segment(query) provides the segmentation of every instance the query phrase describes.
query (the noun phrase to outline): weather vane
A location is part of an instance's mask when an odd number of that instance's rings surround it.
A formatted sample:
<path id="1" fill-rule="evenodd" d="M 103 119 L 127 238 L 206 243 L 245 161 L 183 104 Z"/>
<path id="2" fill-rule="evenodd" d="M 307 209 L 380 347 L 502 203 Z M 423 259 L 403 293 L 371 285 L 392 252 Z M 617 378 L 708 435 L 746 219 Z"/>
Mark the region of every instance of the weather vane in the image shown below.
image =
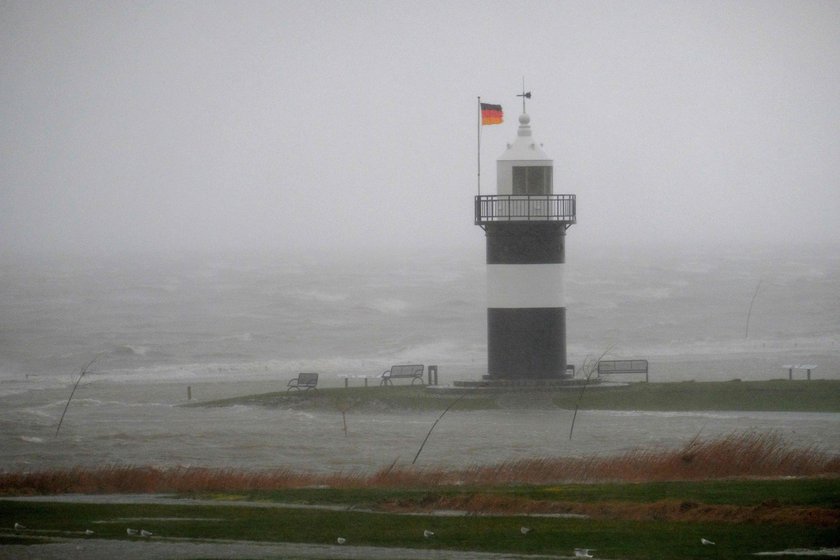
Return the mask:
<path id="1" fill-rule="evenodd" d="M 526 92 L 525 89 L 525 81 L 523 76 L 522 85 L 522 92 L 521 94 L 517 94 L 517 97 L 522 97 L 523 108 L 522 112 L 526 114 L 526 99 L 530 99 L 531 97 L 531 92 Z"/>

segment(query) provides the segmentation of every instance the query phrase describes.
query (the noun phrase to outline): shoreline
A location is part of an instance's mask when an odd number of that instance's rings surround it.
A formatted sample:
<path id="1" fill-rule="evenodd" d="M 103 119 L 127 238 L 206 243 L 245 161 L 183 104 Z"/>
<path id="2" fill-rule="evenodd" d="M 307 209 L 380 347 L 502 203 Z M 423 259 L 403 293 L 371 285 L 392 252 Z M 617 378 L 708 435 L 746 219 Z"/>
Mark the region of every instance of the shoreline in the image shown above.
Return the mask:
<path id="1" fill-rule="evenodd" d="M 238 405 L 312 410 L 341 408 L 385 412 L 405 410 L 443 410 L 457 398 L 464 397 L 451 408 L 464 411 L 512 408 L 549 407 L 560 409 L 683 412 L 718 411 L 813 412 L 840 413 L 840 380 L 795 380 L 743 381 L 736 379 L 730 381 L 602 384 L 591 384 L 586 387 L 563 388 L 477 389 L 457 389 L 403 385 L 388 387 L 333 387 L 304 391 L 278 391 L 203 401 L 180 403 L 184 407 L 221 407 Z"/>

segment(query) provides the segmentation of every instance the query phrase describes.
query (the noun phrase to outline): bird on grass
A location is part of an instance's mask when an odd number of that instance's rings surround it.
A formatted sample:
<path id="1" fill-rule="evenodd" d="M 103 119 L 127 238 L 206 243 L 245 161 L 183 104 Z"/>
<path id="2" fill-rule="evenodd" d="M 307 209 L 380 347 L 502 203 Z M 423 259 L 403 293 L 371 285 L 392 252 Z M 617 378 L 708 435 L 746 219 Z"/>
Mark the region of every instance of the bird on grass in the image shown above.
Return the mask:
<path id="1" fill-rule="evenodd" d="M 138 531 L 135 529 L 127 528 L 126 530 L 126 534 L 130 536 L 134 536 L 138 535 Z"/>
<path id="2" fill-rule="evenodd" d="M 574 548 L 574 556 L 578 558 L 591 558 L 595 557 L 590 553 L 595 549 L 581 548 Z"/>
<path id="3" fill-rule="evenodd" d="M 26 530 L 27 528 L 27 527 L 21 524 L 16 522 L 14 525 L 14 530 L 19 531 Z"/>
<path id="4" fill-rule="evenodd" d="M 94 534 L 94 531 L 90 530 L 91 529 L 86 529 L 84 532 L 85 535 L 89 536 Z"/>
<path id="5" fill-rule="evenodd" d="M 143 537 L 150 537 L 154 534 L 144 529 L 141 529 L 140 531 L 140 535 Z"/>
<path id="6" fill-rule="evenodd" d="M 700 541 L 702 545 L 715 545 L 715 542 L 709 540 L 704 538 L 701 538 Z"/>
<path id="7" fill-rule="evenodd" d="M 346 543 L 346 539 L 342 537 L 338 537 L 337 539 L 337 543 L 341 545 Z"/>
<path id="8" fill-rule="evenodd" d="M 520 529 L 521 534 L 526 535 L 528 534 L 533 530 L 529 527 L 522 526 Z"/>
<path id="9" fill-rule="evenodd" d="M 423 535 L 425 538 L 429 538 L 433 536 L 434 536 L 435 533 L 429 530 L 425 529 L 423 533 Z"/>

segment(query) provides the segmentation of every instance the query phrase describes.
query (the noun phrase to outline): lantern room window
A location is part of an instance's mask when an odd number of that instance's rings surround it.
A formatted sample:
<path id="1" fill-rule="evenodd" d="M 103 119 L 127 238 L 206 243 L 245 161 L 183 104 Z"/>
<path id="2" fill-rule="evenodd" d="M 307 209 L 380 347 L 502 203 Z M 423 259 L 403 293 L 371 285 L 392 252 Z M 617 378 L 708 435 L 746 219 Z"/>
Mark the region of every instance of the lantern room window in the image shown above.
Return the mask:
<path id="1" fill-rule="evenodd" d="M 542 195 L 551 194 L 552 190 L 552 166 L 513 166 L 513 195 Z"/>

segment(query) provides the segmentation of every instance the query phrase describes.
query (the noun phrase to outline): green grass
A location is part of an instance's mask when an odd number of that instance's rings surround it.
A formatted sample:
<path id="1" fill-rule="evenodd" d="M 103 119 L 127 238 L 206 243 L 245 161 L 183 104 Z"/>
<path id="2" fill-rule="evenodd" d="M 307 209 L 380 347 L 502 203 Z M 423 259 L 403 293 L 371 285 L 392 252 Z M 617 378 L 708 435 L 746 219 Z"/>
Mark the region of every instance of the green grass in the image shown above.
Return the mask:
<path id="1" fill-rule="evenodd" d="M 630 410 L 663 410 L 668 411 L 691 410 L 758 410 L 824 412 L 840 412 L 840 381 L 831 380 L 803 381 L 774 380 L 770 381 L 750 381 L 659 383 L 634 383 L 629 386 L 585 391 L 580 407 L 591 409 Z M 562 408 L 574 408 L 577 395 L 557 394 L 553 403 Z"/>
<path id="2" fill-rule="evenodd" d="M 358 507 L 373 508 L 387 501 L 400 501 L 421 504 L 441 496 L 448 497 L 481 494 L 543 500 L 552 500 L 574 502 L 615 502 L 648 503 L 664 500 L 679 500 L 710 504 L 726 504 L 744 506 L 755 506 L 770 502 L 791 506 L 810 506 L 840 509 L 840 480 L 833 478 L 818 478 L 792 479 L 655 482 L 637 483 L 528 485 L 514 486 L 419 488 L 294 488 L 271 491 L 240 492 L 235 495 L 214 493 L 192 493 L 188 497 L 225 500 L 241 500 L 299 504 L 354 505 Z"/>
<path id="3" fill-rule="evenodd" d="M 802 523 L 772 524 L 717 522 L 690 522 L 575 519 L 505 516 L 475 516 L 441 517 L 341 511 L 213 505 L 95 504 L 0 501 L 0 519 L 4 528 L 17 521 L 34 529 L 28 536 L 95 529 L 94 538 L 137 539 L 126 535 L 126 527 L 148 529 L 160 537 L 212 540 L 219 539 L 333 544 L 339 535 L 348 539 L 348 545 L 448 549 L 527 554 L 570 555 L 575 547 L 596 548 L 598 558 L 655 559 L 747 558 L 756 552 L 798 548 L 840 547 L 840 533 L 834 527 L 817 527 Z M 664 497 L 710 499 L 727 503 L 752 504 L 774 497 L 796 504 L 823 504 L 837 499 L 837 480 L 792 480 L 788 481 L 733 481 L 709 483 L 671 484 L 571 485 L 544 487 L 508 487 L 504 489 L 443 489 L 439 492 L 493 492 L 544 499 L 552 495 L 567 500 L 652 500 Z M 371 504 L 401 498 L 422 499 L 430 497 L 429 490 L 352 490 L 307 489 L 250 495 L 265 500 L 313 503 Z M 0 540 L 0 545 L 19 542 L 20 538 L 7 532 Z M 719 543 L 714 548 L 700 545 L 701 536 Z M 524 524 L 534 529 L 525 537 L 518 530 Z M 436 532 L 434 537 L 426 540 L 422 535 L 424 528 Z"/>
<path id="4" fill-rule="evenodd" d="M 551 499 L 580 502 L 614 501 L 619 502 L 648 503 L 665 500 L 693 501 L 699 503 L 724 505 L 756 506 L 770 502 L 790 506 L 810 506 L 840 509 L 840 482 L 836 479 L 785 479 L 781 480 L 735 480 L 692 482 L 659 482 L 628 484 L 572 484 L 537 487 L 528 491 L 527 495 L 535 499 Z"/>
<path id="5" fill-rule="evenodd" d="M 745 382 L 740 381 L 718 382 L 645 383 L 635 383 L 622 387 L 586 390 L 581 401 L 581 408 L 588 409 L 678 411 L 683 410 L 789 411 L 840 412 L 840 381 L 830 380 L 800 381 L 772 380 Z M 574 408 L 579 394 L 556 393 L 553 400 L 555 405 L 562 408 Z"/>
<path id="6" fill-rule="evenodd" d="M 772 380 L 768 381 L 691 382 L 669 383 L 634 383 L 618 387 L 588 386 L 581 399 L 578 389 L 553 391 L 551 400 L 557 408 L 574 409 L 579 401 L 581 409 L 667 411 L 694 410 L 840 412 L 840 381 L 836 380 Z M 385 412 L 407 410 L 442 410 L 457 398 L 458 394 L 444 394 L 426 391 L 422 386 L 369 387 L 329 388 L 306 392 L 277 392 L 237 397 L 213 401 L 192 403 L 184 406 L 229 406 L 238 404 L 328 410 L 368 410 Z M 506 393 L 494 392 L 476 392 L 458 402 L 453 410 L 479 410 L 500 408 Z"/>
<path id="7" fill-rule="evenodd" d="M 345 410 L 372 410 L 385 412 L 399 410 L 443 410 L 461 395 L 455 394 L 438 394 L 426 391 L 423 386 L 401 385 L 403 386 L 332 388 L 327 388 L 310 391 L 288 392 L 284 391 L 237 397 L 211 401 L 190 403 L 181 406 L 194 407 L 248 405 L 296 408 L 336 411 Z M 482 410 L 498 408 L 495 395 L 470 395 L 460 400 L 452 410 Z"/>

